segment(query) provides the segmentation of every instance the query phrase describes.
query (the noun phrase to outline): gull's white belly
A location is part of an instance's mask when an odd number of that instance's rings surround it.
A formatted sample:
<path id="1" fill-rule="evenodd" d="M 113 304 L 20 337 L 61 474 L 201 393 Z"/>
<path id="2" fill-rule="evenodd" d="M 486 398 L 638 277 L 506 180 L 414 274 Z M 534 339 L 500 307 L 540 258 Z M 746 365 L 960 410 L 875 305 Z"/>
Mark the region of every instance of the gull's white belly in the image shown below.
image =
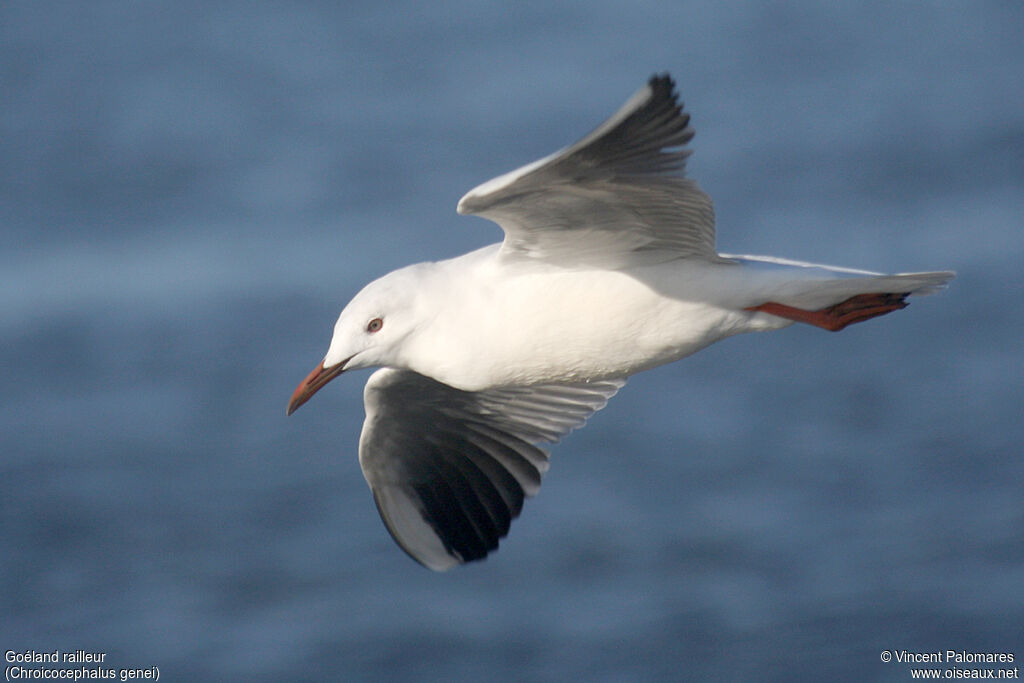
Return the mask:
<path id="1" fill-rule="evenodd" d="M 592 380 L 625 376 L 682 358 L 723 337 L 757 328 L 750 313 L 709 302 L 698 277 L 688 284 L 686 276 L 673 278 L 672 293 L 665 293 L 665 288 L 620 271 L 575 271 L 552 269 L 521 274 L 507 273 L 491 287 L 487 275 L 455 292 L 410 352 L 410 368 L 465 391 L 500 385 Z M 694 293 L 687 297 L 688 285 Z"/>

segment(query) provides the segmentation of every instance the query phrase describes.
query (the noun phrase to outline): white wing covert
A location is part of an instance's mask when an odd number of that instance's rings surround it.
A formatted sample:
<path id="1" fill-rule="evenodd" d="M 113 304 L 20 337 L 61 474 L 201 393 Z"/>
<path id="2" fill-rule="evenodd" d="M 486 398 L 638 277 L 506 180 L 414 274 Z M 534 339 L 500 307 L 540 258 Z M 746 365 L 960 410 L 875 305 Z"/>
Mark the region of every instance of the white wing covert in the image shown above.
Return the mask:
<path id="1" fill-rule="evenodd" d="M 686 256 L 721 261 L 715 250 L 714 210 L 711 200 L 692 180 L 682 177 L 690 149 L 683 148 L 695 135 L 668 75 L 652 77 L 646 86 L 631 97 L 612 117 L 574 145 L 476 187 L 459 200 L 458 213 L 479 215 L 496 221 L 505 232 L 502 255 L 545 260 L 567 265 L 617 267 L 642 261 L 657 262 Z"/>
<path id="2" fill-rule="evenodd" d="M 384 523 L 400 547 L 421 564 L 437 571 L 486 556 L 508 532 L 511 521 L 520 514 L 524 498 L 537 494 L 549 455 L 535 444 L 552 443 L 582 424 L 612 397 L 625 381 L 504 387 L 474 393 L 458 390 L 412 371 L 384 368 L 371 375 L 364 392 L 366 415 L 359 446 L 359 461 Z"/>

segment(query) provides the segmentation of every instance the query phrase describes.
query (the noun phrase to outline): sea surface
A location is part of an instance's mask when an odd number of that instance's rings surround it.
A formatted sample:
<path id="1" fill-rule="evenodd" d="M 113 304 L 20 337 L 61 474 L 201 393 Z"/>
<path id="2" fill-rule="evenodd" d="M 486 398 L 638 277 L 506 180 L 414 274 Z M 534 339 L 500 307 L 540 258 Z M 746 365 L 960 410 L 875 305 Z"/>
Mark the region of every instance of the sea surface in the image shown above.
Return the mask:
<path id="1" fill-rule="evenodd" d="M 0 10 L 0 650 L 105 653 L 104 668 L 157 669 L 164 681 L 436 681 L 911 680 L 910 666 L 883 653 L 969 651 L 1024 656 L 1024 40 L 1024 4 L 1017 2 L 891 3 L 459 2 L 9 2 Z M 459 196 L 476 184 L 569 144 L 602 121 L 650 76 L 671 71 L 698 130 L 688 171 L 716 200 L 720 249 L 888 271 L 956 269 L 960 276 L 940 295 L 913 299 L 909 309 L 832 334 L 804 326 L 726 340 L 684 361 L 637 376 L 585 427 L 554 447 L 550 472 L 497 553 L 482 562 L 437 575 L 406 558 L 381 525 L 356 459 L 365 371 L 341 377 L 289 419 L 283 410 L 294 387 L 324 355 L 337 312 L 364 283 L 406 263 L 450 257 L 501 239 L 497 226 L 453 212 Z"/>

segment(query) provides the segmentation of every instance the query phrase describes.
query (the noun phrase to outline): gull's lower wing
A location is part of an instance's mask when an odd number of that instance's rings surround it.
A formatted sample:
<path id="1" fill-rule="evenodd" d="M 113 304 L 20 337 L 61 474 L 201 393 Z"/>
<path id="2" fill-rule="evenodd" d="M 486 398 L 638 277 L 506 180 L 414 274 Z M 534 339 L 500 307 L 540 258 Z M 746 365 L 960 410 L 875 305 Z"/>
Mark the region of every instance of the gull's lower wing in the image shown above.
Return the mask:
<path id="1" fill-rule="evenodd" d="M 581 424 L 620 388 L 624 381 L 508 387 L 477 392 L 461 391 L 411 371 L 384 368 L 371 375 L 364 392 L 366 415 L 359 446 L 359 461 L 383 521 L 398 544 L 417 561 L 433 570 L 445 570 L 455 565 L 485 557 L 508 532 L 511 521 L 519 515 L 525 497 L 536 494 L 548 465 L 548 454 L 535 444 L 554 442 Z"/>
<path id="2" fill-rule="evenodd" d="M 569 264 L 608 266 L 625 265 L 641 259 L 655 260 L 692 256 L 716 260 L 713 202 L 693 181 L 682 177 L 690 150 L 684 147 L 695 135 L 668 75 L 652 77 L 647 85 L 630 98 L 612 117 L 574 145 L 476 187 L 459 200 L 458 213 L 481 215 L 498 223 L 506 234 L 502 252 L 511 257 L 522 256 Z"/>

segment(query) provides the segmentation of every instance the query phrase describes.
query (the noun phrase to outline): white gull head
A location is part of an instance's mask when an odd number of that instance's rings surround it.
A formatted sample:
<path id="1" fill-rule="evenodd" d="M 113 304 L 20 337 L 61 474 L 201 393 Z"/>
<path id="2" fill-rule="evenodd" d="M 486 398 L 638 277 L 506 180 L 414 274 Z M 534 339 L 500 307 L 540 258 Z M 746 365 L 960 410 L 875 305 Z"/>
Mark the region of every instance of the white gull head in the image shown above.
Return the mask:
<path id="1" fill-rule="evenodd" d="M 344 308 L 336 321 L 328 350 L 323 360 L 296 390 L 288 409 L 289 415 L 332 379 L 344 371 L 372 367 L 403 367 L 403 348 L 408 338 L 420 328 L 424 318 L 421 312 L 423 287 L 432 264 L 424 263 L 409 266 L 389 273 L 366 285 Z"/>
<path id="2" fill-rule="evenodd" d="M 430 264 L 418 264 L 394 271 L 366 285 L 341 312 L 335 324 L 332 338 L 323 362 L 326 368 L 342 364 L 348 369 L 398 365 L 402 346 L 409 336 L 415 333 L 420 324 L 421 293 L 425 285 Z"/>

